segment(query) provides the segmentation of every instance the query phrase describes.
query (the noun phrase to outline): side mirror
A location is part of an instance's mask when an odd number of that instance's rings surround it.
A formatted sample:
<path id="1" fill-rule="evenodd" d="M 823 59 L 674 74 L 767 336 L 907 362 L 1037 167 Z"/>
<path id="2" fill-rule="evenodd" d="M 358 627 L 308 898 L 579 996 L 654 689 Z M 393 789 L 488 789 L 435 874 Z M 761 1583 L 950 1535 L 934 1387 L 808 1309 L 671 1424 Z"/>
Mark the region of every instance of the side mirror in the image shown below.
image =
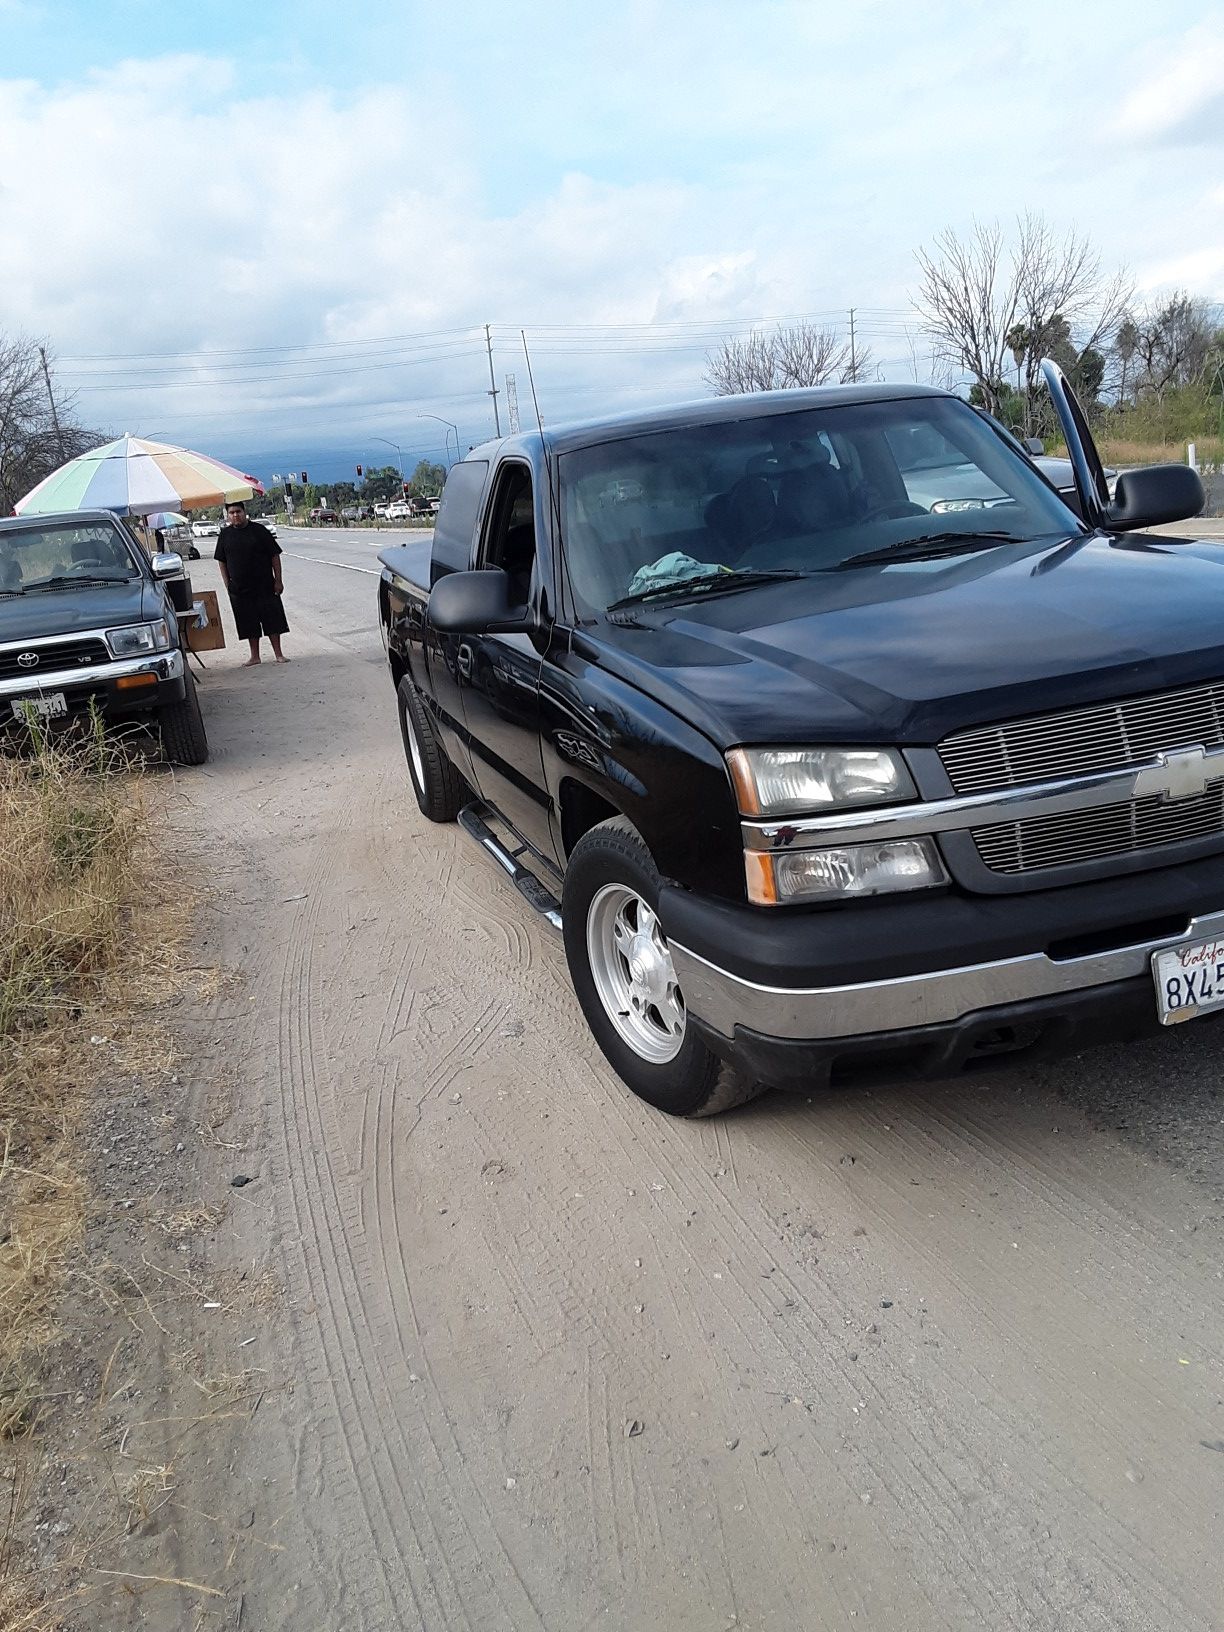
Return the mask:
<path id="1" fill-rule="evenodd" d="M 1113 499 L 1106 512 L 1106 525 L 1118 531 L 1128 531 L 1194 517 L 1200 513 L 1205 503 L 1205 492 L 1198 472 L 1185 464 L 1164 464 L 1125 471 L 1118 476 Z"/>
<path id="2" fill-rule="evenodd" d="M 1045 451 L 1043 439 L 1036 437 L 1028 437 L 1023 439 L 1023 445 L 1025 449 L 1031 456 L 1036 457 L 1043 456 Z"/>
<path id="3" fill-rule="evenodd" d="M 439 579 L 430 592 L 428 611 L 430 623 L 439 633 L 480 635 L 490 633 L 526 633 L 535 628 L 536 619 L 529 605 L 513 603 L 510 576 L 503 569 L 492 568 L 482 570 L 449 573 Z"/>
<path id="4" fill-rule="evenodd" d="M 154 555 L 151 559 L 151 568 L 153 576 L 158 582 L 178 577 L 183 574 L 184 565 L 182 556 L 178 553 L 168 552 Z"/>

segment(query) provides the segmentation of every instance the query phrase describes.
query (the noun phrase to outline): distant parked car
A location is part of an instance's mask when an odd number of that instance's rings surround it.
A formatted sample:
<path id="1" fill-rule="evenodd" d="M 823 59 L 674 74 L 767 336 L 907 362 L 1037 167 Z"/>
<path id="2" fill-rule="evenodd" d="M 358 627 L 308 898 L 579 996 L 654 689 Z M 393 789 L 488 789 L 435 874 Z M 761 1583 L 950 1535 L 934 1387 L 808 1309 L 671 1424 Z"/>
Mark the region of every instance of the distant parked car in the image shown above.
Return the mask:
<path id="1" fill-rule="evenodd" d="M 380 502 L 373 505 L 373 513 L 375 517 L 385 518 L 388 510 L 388 504 L 384 502 Z"/>
<path id="2" fill-rule="evenodd" d="M 313 507 L 309 513 L 310 524 L 321 525 L 338 525 L 341 518 L 335 510 L 325 507 Z"/>
<path id="3" fill-rule="evenodd" d="M 372 518 L 376 512 L 376 508 L 363 504 L 345 507 L 341 513 L 343 520 L 351 522 L 361 522 Z"/>
<path id="4" fill-rule="evenodd" d="M 220 529 L 220 522 L 213 520 L 198 520 L 191 523 L 191 532 L 196 537 L 218 536 Z"/>
<path id="5" fill-rule="evenodd" d="M 388 506 L 385 513 L 387 520 L 393 521 L 410 519 L 413 511 L 409 503 L 405 501 L 398 501 Z"/>

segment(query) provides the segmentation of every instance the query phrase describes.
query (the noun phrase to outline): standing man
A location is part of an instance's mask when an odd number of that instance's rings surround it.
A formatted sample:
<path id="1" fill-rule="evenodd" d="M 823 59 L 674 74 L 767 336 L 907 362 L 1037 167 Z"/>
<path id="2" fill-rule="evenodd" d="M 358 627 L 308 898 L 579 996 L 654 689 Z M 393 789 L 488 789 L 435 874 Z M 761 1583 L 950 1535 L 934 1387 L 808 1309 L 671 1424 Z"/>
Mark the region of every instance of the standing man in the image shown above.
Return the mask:
<path id="1" fill-rule="evenodd" d="M 281 649 L 281 637 L 289 628 L 281 598 L 283 591 L 281 552 L 278 542 L 266 528 L 248 518 L 243 502 L 226 505 L 226 524 L 220 531 L 215 554 L 234 614 L 238 637 L 249 641 L 250 657 L 242 667 L 260 665 L 260 641 L 262 634 L 268 637 L 277 663 L 289 661 Z"/>

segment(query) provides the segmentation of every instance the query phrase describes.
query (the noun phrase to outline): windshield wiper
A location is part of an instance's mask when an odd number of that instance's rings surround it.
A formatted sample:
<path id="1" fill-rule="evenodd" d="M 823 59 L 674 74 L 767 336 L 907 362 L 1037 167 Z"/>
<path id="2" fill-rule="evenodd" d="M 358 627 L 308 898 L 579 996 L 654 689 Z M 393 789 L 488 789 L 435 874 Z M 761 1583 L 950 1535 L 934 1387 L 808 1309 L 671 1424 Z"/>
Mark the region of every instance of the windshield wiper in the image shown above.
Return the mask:
<path id="1" fill-rule="evenodd" d="M 134 582 L 134 578 L 128 575 L 109 576 L 60 574 L 44 580 L 34 581 L 23 586 L 24 591 L 72 586 L 83 586 Z"/>
<path id="2" fill-rule="evenodd" d="M 876 550 L 855 555 L 840 562 L 833 570 L 838 570 L 899 560 L 933 558 L 944 555 L 975 551 L 995 547 L 999 542 L 1020 543 L 1025 541 L 1011 533 L 999 531 L 977 531 L 969 534 L 961 530 L 949 530 L 898 541 Z"/>
<path id="3" fill-rule="evenodd" d="M 605 610 L 610 612 L 673 595 L 687 596 L 749 587 L 767 582 L 797 579 L 805 575 L 796 569 L 740 569 L 701 574 L 690 578 L 652 586 L 625 596 L 609 604 Z"/>

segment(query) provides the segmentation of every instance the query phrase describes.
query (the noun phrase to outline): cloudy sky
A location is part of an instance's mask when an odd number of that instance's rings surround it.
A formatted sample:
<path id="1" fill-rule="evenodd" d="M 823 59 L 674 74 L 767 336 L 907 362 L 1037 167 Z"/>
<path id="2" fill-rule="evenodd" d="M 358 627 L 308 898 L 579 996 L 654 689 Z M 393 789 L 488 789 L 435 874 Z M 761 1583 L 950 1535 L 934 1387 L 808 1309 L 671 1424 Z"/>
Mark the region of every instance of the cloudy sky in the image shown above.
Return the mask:
<path id="1" fill-rule="evenodd" d="M 1125 263 L 1143 291 L 1176 286 L 1224 299 L 1224 6 L 1190 1 L 1069 0 L 1004 7 L 926 0 L 608 0 L 589 6 L 550 0 L 360 0 L 346 8 L 331 0 L 0 0 L 0 328 L 47 336 L 89 422 L 286 465 L 309 452 L 335 450 L 333 477 L 372 459 L 440 454 L 453 421 L 464 447 L 493 431 L 483 324 L 492 325 L 497 386 L 514 374 L 523 418 L 532 412 L 520 331 L 525 329 L 546 420 L 701 394 L 704 355 L 724 332 L 799 313 L 844 325 L 849 307 L 887 378 L 926 373 L 926 352 L 911 307 L 915 249 L 941 228 L 1033 209 L 1091 236 L 1109 267 Z"/>

